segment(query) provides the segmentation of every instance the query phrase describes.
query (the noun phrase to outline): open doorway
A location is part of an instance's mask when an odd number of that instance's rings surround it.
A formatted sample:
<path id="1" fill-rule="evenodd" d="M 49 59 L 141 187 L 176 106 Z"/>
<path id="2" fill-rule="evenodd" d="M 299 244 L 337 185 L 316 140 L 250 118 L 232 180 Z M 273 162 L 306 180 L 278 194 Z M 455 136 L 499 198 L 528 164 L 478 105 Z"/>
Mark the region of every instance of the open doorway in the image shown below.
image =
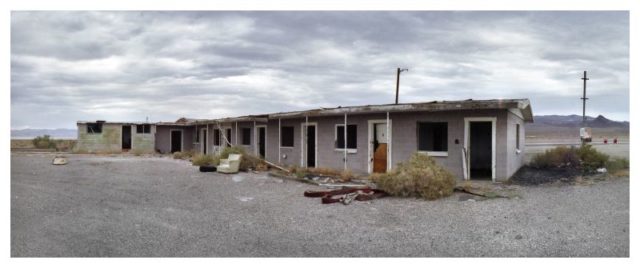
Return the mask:
<path id="1" fill-rule="evenodd" d="M 171 149 L 170 153 L 178 152 L 182 151 L 182 142 L 183 144 L 182 135 L 182 130 L 171 130 L 171 135 L 170 133 L 171 141 L 170 139 Z"/>
<path id="2" fill-rule="evenodd" d="M 466 129 L 465 148 L 467 148 L 468 178 L 476 180 L 495 180 L 495 118 L 483 119 L 482 118 L 472 119 L 467 118 L 465 126 Z"/>
<path id="3" fill-rule="evenodd" d="M 305 167 L 317 167 L 317 159 L 316 155 L 317 151 L 317 123 L 302 123 L 303 129 L 302 133 L 303 145 L 303 162 Z"/>
<path id="4" fill-rule="evenodd" d="M 127 126 L 122 126 L 122 149 L 123 151 L 127 151 L 131 149 L 131 126 L 129 125 L 125 125 Z"/>
<path id="5" fill-rule="evenodd" d="M 258 134 L 258 150 L 259 156 L 263 159 L 265 159 L 266 155 L 266 126 L 259 126 L 258 128 L 257 126 Z"/>
<path id="6" fill-rule="evenodd" d="M 208 140 L 207 133 L 207 129 L 205 128 L 203 129 L 201 129 L 200 136 L 199 135 L 200 140 L 199 143 L 201 144 L 201 148 L 200 149 L 202 154 L 207 154 L 207 148 L 208 148 L 207 144 Z"/>

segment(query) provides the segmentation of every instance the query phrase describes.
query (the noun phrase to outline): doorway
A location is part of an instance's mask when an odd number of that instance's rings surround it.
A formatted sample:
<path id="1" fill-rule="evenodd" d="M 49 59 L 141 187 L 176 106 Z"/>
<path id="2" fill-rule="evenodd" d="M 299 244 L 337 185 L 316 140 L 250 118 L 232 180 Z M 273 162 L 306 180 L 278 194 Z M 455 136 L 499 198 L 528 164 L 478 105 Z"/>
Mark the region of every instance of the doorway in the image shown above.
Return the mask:
<path id="1" fill-rule="evenodd" d="M 473 119 L 469 118 L 465 118 L 465 148 L 467 148 L 467 161 L 468 165 L 467 169 L 468 179 L 481 180 L 495 180 L 495 138 L 496 133 L 495 126 L 495 118 L 490 118 L 486 119 L 480 118 Z"/>
<path id="2" fill-rule="evenodd" d="M 182 130 L 171 130 L 171 136 L 170 134 L 171 140 L 170 142 L 171 146 L 171 153 L 178 152 L 182 151 Z"/>
<path id="3" fill-rule="evenodd" d="M 129 125 L 125 126 L 122 126 L 122 149 L 123 151 L 127 151 L 131 149 L 132 144 L 131 143 L 131 126 Z"/>
<path id="4" fill-rule="evenodd" d="M 317 167 L 317 123 L 313 123 L 302 123 L 302 127 L 303 131 L 301 131 L 303 142 L 303 152 L 302 158 L 303 166 L 308 167 Z"/>
<path id="5" fill-rule="evenodd" d="M 265 159 L 266 155 L 266 127 L 264 126 L 259 126 L 261 127 L 257 127 L 258 131 L 258 150 L 259 156 L 263 159 Z"/>
<path id="6" fill-rule="evenodd" d="M 368 171 L 375 173 L 382 173 L 387 172 L 390 161 L 390 157 L 389 153 L 391 148 L 391 120 L 369 120 L 368 124 L 369 148 L 369 158 L 370 158 Z M 387 124 L 389 121 L 389 127 Z"/>
<path id="7" fill-rule="evenodd" d="M 200 137 L 201 150 L 202 154 L 207 154 L 207 144 L 208 140 L 207 133 L 207 129 L 201 129 L 200 135 L 199 139 Z"/>

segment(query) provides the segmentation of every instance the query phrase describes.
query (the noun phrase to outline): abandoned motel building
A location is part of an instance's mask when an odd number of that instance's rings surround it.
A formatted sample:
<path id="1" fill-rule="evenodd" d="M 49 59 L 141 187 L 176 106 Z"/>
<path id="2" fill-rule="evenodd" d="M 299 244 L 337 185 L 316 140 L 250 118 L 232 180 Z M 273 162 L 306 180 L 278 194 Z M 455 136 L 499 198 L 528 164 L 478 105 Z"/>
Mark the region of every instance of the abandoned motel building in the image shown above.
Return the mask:
<path id="1" fill-rule="evenodd" d="M 171 153 L 181 151 L 192 151 L 203 154 L 217 154 L 228 146 L 241 146 L 248 152 L 272 163 L 284 166 L 319 167 L 362 173 L 385 172 L 400 162 L 408 160 L 413 153 L 420 152 L 430 156 L 460 179 L 483 179 L 497 181 L 505 181 L 524 164 L 524 123 L 534 122 L 529 99 L 494 99 L 485 100 L 441 101 L 328 108 L 216 119 L 191 119 L 181 118 L 174 122 L 160 122 L 154 123 L 138 122 L 78 121 L 78 141 L 74 150 L 79 153 L 117 153 L 129 151 L 139 153 Z"/>

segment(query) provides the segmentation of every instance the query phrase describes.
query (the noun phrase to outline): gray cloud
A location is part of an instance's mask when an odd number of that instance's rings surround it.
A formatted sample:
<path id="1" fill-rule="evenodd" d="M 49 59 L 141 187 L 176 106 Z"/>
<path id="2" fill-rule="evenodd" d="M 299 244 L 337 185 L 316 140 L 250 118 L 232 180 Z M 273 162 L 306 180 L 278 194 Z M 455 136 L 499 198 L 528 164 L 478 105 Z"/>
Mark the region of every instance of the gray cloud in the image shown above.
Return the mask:
<path id="1" fill-rule="evenodd" d="M 143 120 L 147 115 L 152 120 L 174 120 L 179 117 L 209 118 L 336 106 L 390 103 L 395 97 L 395 67 L 405 67 L 411 70 L 402 76 L 401 102 L 451 99 L 531 98 L 535 114 L 580 113 L 581 74 L 584 69 L 590 72 L 588 113 L 629 120 L 629 17 L 627 12 L 284 12 L 11 12 L 11 72 L 12 128 L 31 127 L 73 127 L 76 120 Z"/>

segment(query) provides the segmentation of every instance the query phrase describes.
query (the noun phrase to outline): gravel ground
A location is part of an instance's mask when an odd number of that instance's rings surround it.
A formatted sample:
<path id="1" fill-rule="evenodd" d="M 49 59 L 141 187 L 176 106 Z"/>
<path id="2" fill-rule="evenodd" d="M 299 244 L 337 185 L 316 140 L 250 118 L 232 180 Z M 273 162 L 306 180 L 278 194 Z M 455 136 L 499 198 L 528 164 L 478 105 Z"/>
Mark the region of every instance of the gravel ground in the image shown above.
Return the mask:
<path id="1" fill-rule="evenodd" d="M 322 205 L 319 200 L 301 196 L 304 190 L 320 188 L 311 185 L 272 178 L 262 174 L 223 175 L 211 173 L 200 173 L 187 162 L 165 158 L 125 157 L 71 155 L 67 166 L 50 166 L 52 154 L 11 153 L 11 256 L 26 256 L 441 256 L 629 256 L 629 179 L 618 179 L 587 186 L 550 186 L 520 187 L 520 199 L 493 199 L 475 202 L 465 201 L 461 193 L 438 201 L 425 201 L 414 199 L 387 198 L 345 206 L 340 204 Z"/>

